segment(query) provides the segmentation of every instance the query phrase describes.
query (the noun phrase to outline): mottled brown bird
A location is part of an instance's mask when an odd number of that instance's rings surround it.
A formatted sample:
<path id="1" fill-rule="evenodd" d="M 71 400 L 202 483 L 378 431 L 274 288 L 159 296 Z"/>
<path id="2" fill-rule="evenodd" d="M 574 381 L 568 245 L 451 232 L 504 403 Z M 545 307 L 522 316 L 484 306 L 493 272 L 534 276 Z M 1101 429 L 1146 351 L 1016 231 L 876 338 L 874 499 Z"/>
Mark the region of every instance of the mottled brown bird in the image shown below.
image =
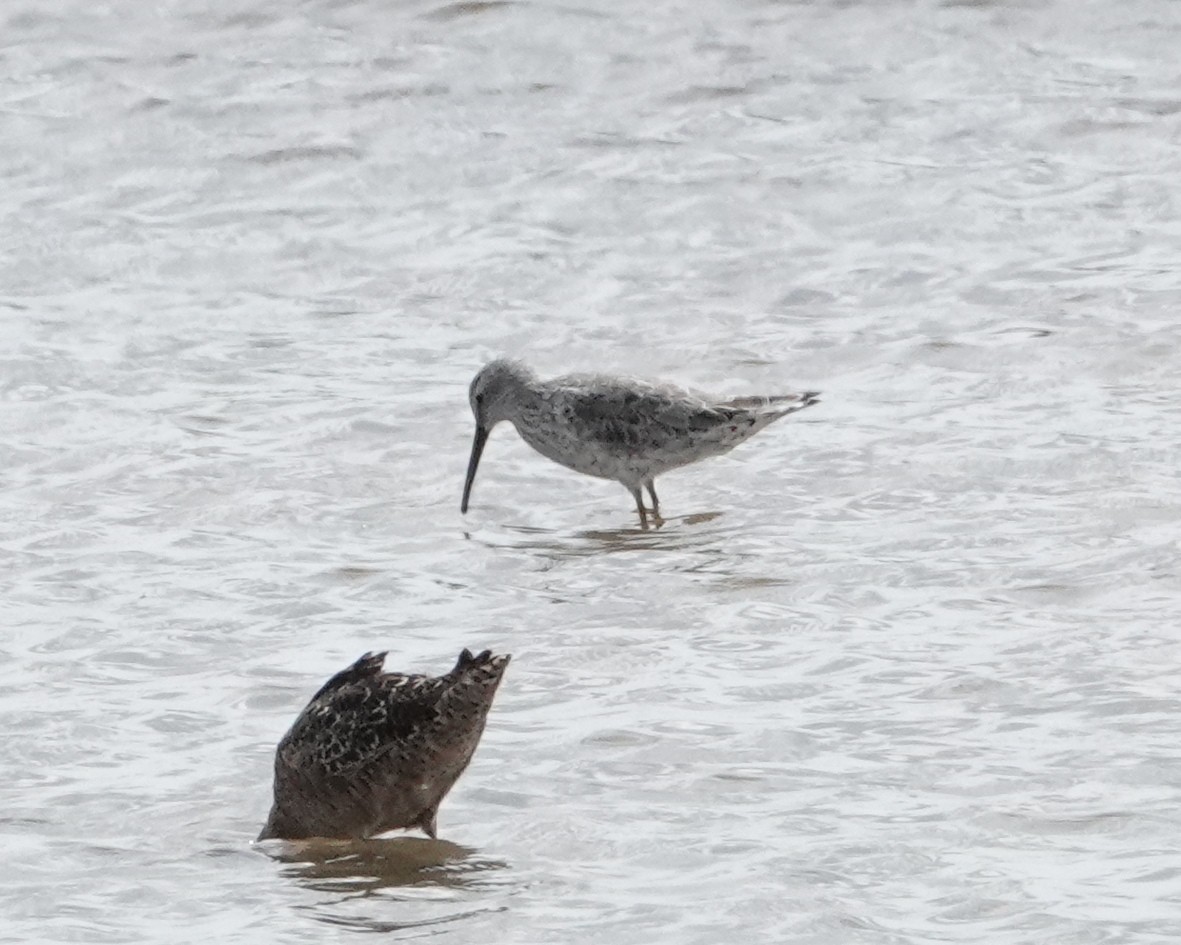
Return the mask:
<path id="1" fill-rule="evenodd" d="M 348 668 L 334 675 L 315 695 L 277 746 L 274 769 L 274 803 L 258 839 L 299 839 L 312 837 L 362 839 L 400 828 L 419 828 L 434 839 L 439 805 L 469 763 L 483 732 L 485 721 L 510 656 L 493 656 L 488 649 L 476 655 L 464 648 L 453 670 L 439 677 L 382 672 L 385 653 L 367 653 Z"/>

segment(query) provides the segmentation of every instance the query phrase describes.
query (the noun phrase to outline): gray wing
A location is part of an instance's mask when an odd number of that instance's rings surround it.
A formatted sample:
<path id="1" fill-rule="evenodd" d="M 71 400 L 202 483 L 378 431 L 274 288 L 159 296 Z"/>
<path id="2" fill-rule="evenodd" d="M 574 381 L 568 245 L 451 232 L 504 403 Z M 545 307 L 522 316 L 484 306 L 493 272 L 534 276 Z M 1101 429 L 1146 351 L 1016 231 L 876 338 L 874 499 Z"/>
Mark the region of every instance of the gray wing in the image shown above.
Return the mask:
<path id="1" fill-rule="evenodd" d="M 680 389 L 625 383 L 602 382 L 593 386 L 581 388 L 567 388 L 562 391 L 562 406 L 581 437 L 622 453 L 648 448 L 668 448 L 707 433 L 730 421 L 741 410 L 713 405 Z"/>

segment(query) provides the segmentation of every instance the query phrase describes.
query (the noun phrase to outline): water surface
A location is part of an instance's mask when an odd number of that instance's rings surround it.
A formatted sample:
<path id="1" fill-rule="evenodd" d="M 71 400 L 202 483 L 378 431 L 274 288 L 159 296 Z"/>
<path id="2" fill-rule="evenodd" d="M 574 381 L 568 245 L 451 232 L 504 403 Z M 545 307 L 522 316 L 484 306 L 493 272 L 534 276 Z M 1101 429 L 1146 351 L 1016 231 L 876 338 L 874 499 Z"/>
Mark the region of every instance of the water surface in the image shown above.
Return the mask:
<path id="1" fill-rule="evenodd" d="M 7 853 L 0 938 L 25 942 L 354 941 L 359 933 L 454 942 L 779 943 L 1174 943 L 1181 934 L 1178 500 L 1181 106 L 1176 64 L 1181 25 L 1172 2 L 649 3 L 226 2 L 97 5 L 43 0 L 4 8 L 0 212 L 0 701 L 9 735 L 0 745 L 0 835 Z M 394 668 L 442 672 L 466 645 L 515 655 L 473 766 L 440 812 L 441 842 L 399 837 L 346 849 L 251 847 L 268 807 L 273 745 L 323 679 L 368 649 L 389 649 Z M 729 455 L 661 480 L 666 527 L 641 532 L 625 490 L 550 465 L 502 427 L 491 438 L 468 516 L 457 511 L 472 425 L 465 387 L 480 363 L 505 352 L 549 371 L 608 369 L 669 378 L 731 395 L 819 387 L 825 399 Z"/>

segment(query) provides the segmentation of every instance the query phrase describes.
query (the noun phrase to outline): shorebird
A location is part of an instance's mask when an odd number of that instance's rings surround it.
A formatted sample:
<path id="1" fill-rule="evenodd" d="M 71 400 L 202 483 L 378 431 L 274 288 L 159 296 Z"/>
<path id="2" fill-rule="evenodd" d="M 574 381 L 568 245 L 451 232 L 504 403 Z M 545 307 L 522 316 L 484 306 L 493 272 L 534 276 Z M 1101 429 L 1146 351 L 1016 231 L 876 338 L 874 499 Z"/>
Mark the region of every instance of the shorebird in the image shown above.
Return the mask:
<path id="1" fill-rule="evenodd" d="M 438 806 L 469 763 L 480 739 L 488 712 L 510 656 L 493 656 L 488 649 L 476 655 L 464 648 L 453 670 L 439 677 L 382 672 L 385 653 L 367 653 L 349 667 L 333 676 L 315 695 L 277 746 L 274 767 L 274 804 L 258 839 L 302 839 L 311 837 L 365 839 L 398 828 L 421 828 L 430 838 L 436 838 Z"/>
<path id="2" fill-rule="evenodd" d="M 550 460 L 585 474 L 619 481 L 633 495 L 642 523 L 648 521 L 641 490 L 646 487 L 652 502 L 651 514 L 659 521 L 659 503 L 653 481 L 660 474 L 705 458 L 724 454 L 774 421 L 818 402 L 819 392 L 719 400 L 677 386 L 609 375 L 575 374 L 542 381 L 530 368 L 517 361 L 498 359 L 481 368 L 470 385 L 469 398 L 476 425 L 460 510 L 466 513 L 479 461 L 491 429 L 503 420 L 511 421 L 524 441 Z"/>

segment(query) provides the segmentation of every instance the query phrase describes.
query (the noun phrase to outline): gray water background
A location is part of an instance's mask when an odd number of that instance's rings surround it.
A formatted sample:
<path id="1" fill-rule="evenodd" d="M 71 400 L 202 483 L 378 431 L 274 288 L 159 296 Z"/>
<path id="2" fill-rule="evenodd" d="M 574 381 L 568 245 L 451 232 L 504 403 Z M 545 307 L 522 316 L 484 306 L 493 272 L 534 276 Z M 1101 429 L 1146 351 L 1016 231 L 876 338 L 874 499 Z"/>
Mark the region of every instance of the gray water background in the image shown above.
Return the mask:
<path id="1" fill-rule="evenodd" d="M 1174 0 L 999 2 L 427 2 L 408 0 L 97 3 L 6 2 L 0 15 L 0 849 L 0 940 L 16 942 L 346 942 L 363 933 L 455 943 L 1174 943 L 1181 937 L 1179 564 L 1181 9 Z M 275 851 L 250 845 L 268 808 L 273 745 L 320 682 L 367 649 L 390 649 L 394 669 L 442 672 L 464 645 L 514 654 L 480 751 L 440 814 L 443 843 L 401 838 L 342 851 Z M 730 395 L 819 387 L 825 400 L 722 458 L 662 479 L 666 526 L 641 533 L 625 491 L 548 464 L 503 427 L 491 439 L 468 517 L 457 510 L 472 425 L 465 387 L 482 361 L 508 352 L 543 370 L 606 369 L 672 379 Z"/>

